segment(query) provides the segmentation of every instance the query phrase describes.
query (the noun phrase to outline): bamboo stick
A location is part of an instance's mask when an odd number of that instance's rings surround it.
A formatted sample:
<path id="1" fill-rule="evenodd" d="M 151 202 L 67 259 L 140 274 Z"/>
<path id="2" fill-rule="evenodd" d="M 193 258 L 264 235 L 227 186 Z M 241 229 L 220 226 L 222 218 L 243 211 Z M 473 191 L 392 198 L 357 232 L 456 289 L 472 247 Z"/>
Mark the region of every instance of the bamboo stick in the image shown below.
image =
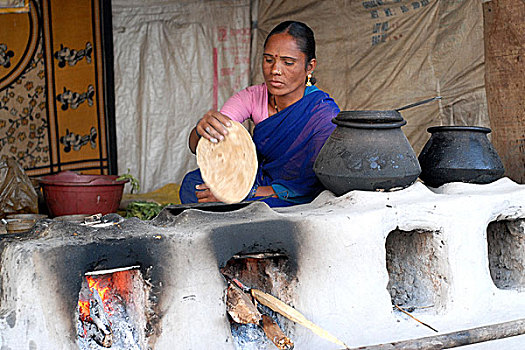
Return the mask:
<path id="1" fill-rule="evenodd" d="M 298 311 L 271 295 L 256 289 L 251 289 L 251 294 L 257 301 L 273 310 L 274 311 L 279 313 L 292 321 L 297 323 L 309 329 L 316 334 L 323 338 L 348 349 L 347 345 L 328 332 L 307 319 Z"/>
<path id="2" fill-rule="evenodd" d="M 421 338 L 360 347 L 349 349 L 352 350 L 390 350 L 394 349 L 398 350 L 441 349 L 445 349 L 472 344 L 495 340 L 525 334 L 525 318 L 512 321 L 453 332 Z"/>
<path id="3" fill-rule="evenodd" d="M 425 326 L 436 332 L 438 332 L 439 331 L 429 325 L 421 321 L 413 316 L 408 312 L 403 309 L 397 305 L 394 305 L 397 309 L 404 313 L 416 321 Z"/>

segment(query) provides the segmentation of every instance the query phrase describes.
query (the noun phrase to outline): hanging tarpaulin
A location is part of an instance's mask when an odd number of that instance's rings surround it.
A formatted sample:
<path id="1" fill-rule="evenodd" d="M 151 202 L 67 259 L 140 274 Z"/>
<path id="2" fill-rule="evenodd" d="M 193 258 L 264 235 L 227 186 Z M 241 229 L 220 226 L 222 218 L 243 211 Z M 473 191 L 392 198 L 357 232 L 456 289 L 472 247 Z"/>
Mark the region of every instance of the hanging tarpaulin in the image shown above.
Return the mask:
<path id="1" fill-rule="evenodd" d="M 259 1 L 257 57 L 261 55 L 263 41 L 268 32 L 281 21 L 291 19 L 305 22 L 313 29 L 316 37 L 318 66 L 314 74 L 318 79 L 318 86 L 331 94 L 342 109 L 351 110 L 374 109 L 393 109 L 428 98 L 440 95 L 442 100 L 401 112 L 408 123 L 403 129 L 415 149 L 419 151 L 428 138 L 427 127 L 437 125 L 489 125 L 484 85 L 484 56 L 482 3 L 476 0 L 450 1 L 429 0 L 395 1 L 308 1 L 294 2 L 282 0 L 278 1 Z M 257 59 L 252 72 L 255 82 L 263 80 Z"/>
<path id="2" fill-rule="evenodd" d="M 248 85 L 251 29 L 249 1 L 178 1 L 168 2 L 116 0 L 112 2 L 115 55 L 115 80 L 117 132 L 119 171 L 124 172 L 129 168 L 131 173 L 140 179 L 142 191 L 150 191 L 169 183 L 180 183 L 185 173 L 197 167 L 194 155 L 190 153 L 187 145 L 189 133 L 196 123 L 208 110 L 220 108 L 229 96 Z"/>

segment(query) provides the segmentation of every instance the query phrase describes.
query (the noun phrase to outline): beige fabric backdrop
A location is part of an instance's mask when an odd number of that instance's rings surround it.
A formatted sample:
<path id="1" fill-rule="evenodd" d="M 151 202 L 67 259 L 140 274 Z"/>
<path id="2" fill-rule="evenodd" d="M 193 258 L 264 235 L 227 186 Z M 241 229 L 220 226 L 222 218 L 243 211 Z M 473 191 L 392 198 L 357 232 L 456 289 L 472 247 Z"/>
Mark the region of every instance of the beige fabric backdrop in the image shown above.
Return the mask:
<path id="1" fill-rule="evenodd" d="M 196 168 L 195 158 L 187 149 L 188 133 L 202 115 L 213 106 L 221 107 L 225 100 L 235 92 L 249 85 L 263 81 L 260 66 L 263 41 L 269 31 L 280 22 L 289 19 L 304 21 L 312 27 L 316 35 L 318 67 L 315 73 L 319 87 L 331 94 L 343 110 L 370 109 L 392 109 L 441 94 L 443 100 L 401 112 L 409 124 L 402 128 L 418 154 L 428 137 L 427 127 L 437 125 L 489 125 L 484 85 L 484 63 L 482 5 L 480 0 L 413 0 L 407 1 L 315 0 L 217 0 L 213 1 L 179 0 L 113 0 L 115 63 L 116 111 L 119 172 L 126 172 L 127 168 L 140 179 L 145 192 L 171 182 L 180 182 L 186 172 Z M 256 28 L 250 43 L 251 27 Z"/>
<path id="2" fill-rule="evenodd" d="M 216 104 L 219 108 L 230 95 L 248 85 L 250 69 L 250 40 L 251 36 L 250 5 L 249 0 L 214 1 L 176 0 L 112 0 L 113 18 L 115 69 L 116 114 L 119 174 L 128 170 L 140 180 L 142 192 L 154 190 L 168 183 L 180 183 L 186 172 L 197 168 L 195 157 L 189 150 L 187 145 L 189 133 L 199 119 Z"/>
<path id="3" fill-rule="evenodd" d="M 480 0 L 455 0 L 383 1 L 384 5 L 377 5 L 378 1 L 339 0 L 311 1 L 261 0 L 259 4 L 256 57 L 261 57 L 263 42 L 268 32 L 282 20 L 290 19 L 303 21 L 313 28 L 316 37 L 318 65 L 315 75 L 318 79 L 318 86 L 332 95 L 342 110 L 383 109 L 394 109 L 415 102 L 439 95 L 443 97 L 442 102 L 436 102 L 401 112 L 408 123 L 403 129 L 418 154 L 430 135 L 426 131 L 427 127 L 437 125 L 472 125 L 489 126 L 484 84 L 484 59 L 482 6 Z M 260 62 L 257 58 L 252 68 L 252 78 L 254 82 L 262 81 Z"/>

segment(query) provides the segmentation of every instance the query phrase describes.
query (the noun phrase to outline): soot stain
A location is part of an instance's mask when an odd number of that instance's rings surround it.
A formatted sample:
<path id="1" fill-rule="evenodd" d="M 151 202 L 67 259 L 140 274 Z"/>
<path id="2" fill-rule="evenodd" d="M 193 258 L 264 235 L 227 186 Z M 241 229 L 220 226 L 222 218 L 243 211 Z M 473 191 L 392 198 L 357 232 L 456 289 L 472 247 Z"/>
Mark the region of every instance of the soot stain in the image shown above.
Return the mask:
<path id="1" fill-rule="evenodd" d="M 293 222 L 285 220 L 268 220 L 266 221 L 236 224 L 219 227 L 212 230 L 211 239 L 217 261 L 218 267 L 223 268 L 229 260 L 236 254 L 267 253 L 282 253 L 288 256 L 291 272 L 294 276 L 297 270 L 298 247 L 297 238 L 299 230 L 298 225 Z"/>
<path id="2" fill-rule="evenodd" d="M 160 304 L 162 295 L 161 288 L 162 283 L 169 272 L 164 270 L 162 262 L 168 260 L 172 252 L 168 245 L 159 240 L 143 237 L 134 237 L 120 240 L 110 239 L 83 245 L 72 245 L 57 247 L 44 253 L 44 261 L 48 261 L 50 266 L 56 267 L 49 273 L 56 273 L 61 285 L 56 288 L 63 303 L 64 309 L 70 320 L 70 333 L 76 335 L 76 322 L 75 313 L 78 303 L 79 292 L 86 272 L 138 265 L 143 276 L 148 277 L 152 287 L 151 294 L 156 297 L 156 305 Z"/>
<path id="3" fill-rule="evenodd" d="M 7 324 L 8 324 L 10 328 L 14 328 L 14 327 L 16 324 L 16 311 L 13 310 L 13 311 L 8 314 L 6 318 Z"/>

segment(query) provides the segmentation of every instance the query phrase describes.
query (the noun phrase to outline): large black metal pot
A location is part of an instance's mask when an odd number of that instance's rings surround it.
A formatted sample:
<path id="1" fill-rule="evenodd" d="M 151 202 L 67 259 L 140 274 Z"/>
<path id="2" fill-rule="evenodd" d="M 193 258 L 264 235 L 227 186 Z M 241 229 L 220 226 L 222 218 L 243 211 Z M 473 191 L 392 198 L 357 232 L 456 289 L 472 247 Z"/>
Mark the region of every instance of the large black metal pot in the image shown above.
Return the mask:
<path id="1" fill-rule="evenodd" d="M 337 195 L 341 195 L 352 190 L 389 190 L 405 188 L 413 183 L 418 177 L 421 170 L 415 153 L 401 129 L 406 122 L 398 111 L 391 110 L 383 111 L 341 111 L 333 121 L 337 126 L 322 148 L 314 164 L 314 170 L 323 185 Z"/>
<path id="2" fill-rule="evenodd" d="M 492 182 L 502 177 L 504 173 L 504 168 L 499 156 L 486 135 L 492 131 L 488 128 L 475 126 L 438 126 L 426 129 L 432 135 L 425 145 L 419 156 L 419 160 L 422 170 L 420 178 L 425 184 L 431 187 L 437 187 L 450 182 L 461 182 L 483 184 Z"/>

